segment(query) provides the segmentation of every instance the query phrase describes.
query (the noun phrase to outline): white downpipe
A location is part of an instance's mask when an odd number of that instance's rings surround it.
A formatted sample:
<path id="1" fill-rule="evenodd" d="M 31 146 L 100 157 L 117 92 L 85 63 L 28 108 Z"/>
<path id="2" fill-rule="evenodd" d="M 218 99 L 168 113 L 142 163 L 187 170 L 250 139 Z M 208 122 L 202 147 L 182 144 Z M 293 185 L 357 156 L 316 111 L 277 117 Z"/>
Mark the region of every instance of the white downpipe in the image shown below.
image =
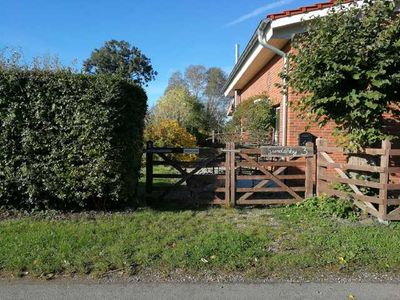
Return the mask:
<path id="1" fill-rule="evenodd" d="M 238 101 L 238 96 L 239 98 L 238 94 L 238 90 L 235 90 L 234 93 L 234 108 L 236 109 L 239 104 Z"/>
<path id="2" fill-rule="evenodd" d="M 262 28 L 264 24 L 268 24 L 269 20 L 264 20 L 259 29 L 258 30 L 258 40 L 261 46 L 270 50 L 276 54 L 282 57 L 284 62 L 284 78 L 283 83 L 282 114 L 282 146 L 287 146 L 287 129 L 288 111 L 287 106 L 288 108 L 288 86 L 287 77 L 289 70 L 289 62 L 288 55 L 283 51 L 267 43 L 264 30 Z"/>
<path id="3" fill-rule="evenodd" d="M 287 134 L 288 114 L 288 85 L 287 78 L 289 67 L 289 60 L 286 54 L 283 58 L 284 60 L 284 77 L 285 75 L 283 82 L 283 99 L 282 103 L 283 109 L 283 116 L 282 120 L 283 124 L 282 133 L 282 146 L 286 146 L 287 144 Z"/>

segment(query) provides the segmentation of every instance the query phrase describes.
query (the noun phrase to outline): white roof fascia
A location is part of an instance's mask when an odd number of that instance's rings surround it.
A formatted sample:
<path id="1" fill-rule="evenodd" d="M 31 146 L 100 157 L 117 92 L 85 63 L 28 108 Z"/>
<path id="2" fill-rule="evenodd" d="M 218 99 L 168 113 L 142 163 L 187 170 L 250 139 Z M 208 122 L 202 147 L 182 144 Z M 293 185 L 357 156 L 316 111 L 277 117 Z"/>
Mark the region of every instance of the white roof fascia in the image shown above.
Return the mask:
<path id="1" fill-rule="evenodd" d="M 249 67 L 257 57 L 259 54 L 263 49 L 263 48 L 259 43 L 256 48 L 252 51 L 252 53 L 246 62 L 242 67 L 241 69 L 235 77 L 224 93 L 225 97 L 227 97 L 234 88 L 234 87 L 236 84 L 247 70 Z"/>
<path id="2" fill-rule="evenodd" d="M 338 8 L 335 6 L 319 10 L 313 11 L 291 16 L 280 18 L 275 20 L 271 20 L 266 36 L 266 40 L 267 42 L 274 38 L 281 38 L 286 35 L 282 32 L 285 30 L 285 27 L 289 27 L 288 30 L 293 30 L 293 26 L 300 24 L 302 24 L 306 21 L 308 21 L 316 17 L 323 17 L 327 15 L 333 9 Z M 234 90 L 235 86 L 245 73 L 249 67 L 254 61 L 264 48 L 259 44 L 257 46 L 231 82 L 226 90 L 225 89 L 224 95 L 227 96 Z M 351 3 L 346 3 L 341 6 L 346 8 L 355 4 Z M 357 6 L 361 6 L 364 4 L 364 0 L 359 0 L 361 1 L 357 1 Z M 274 34 L 274 28 L 277 35 L 276 37 Z"/>

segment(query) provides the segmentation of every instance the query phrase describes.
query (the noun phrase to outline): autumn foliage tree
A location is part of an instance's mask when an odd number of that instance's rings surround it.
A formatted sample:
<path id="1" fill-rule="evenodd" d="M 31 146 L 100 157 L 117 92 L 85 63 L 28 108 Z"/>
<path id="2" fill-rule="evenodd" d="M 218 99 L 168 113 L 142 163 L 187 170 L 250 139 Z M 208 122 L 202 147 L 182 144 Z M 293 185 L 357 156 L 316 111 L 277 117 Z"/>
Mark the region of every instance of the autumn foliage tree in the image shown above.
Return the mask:
<path id="1" fill-rule="evenodd" d="M 202 111 L 203 107 L 201 103 L 192 95 L 191 95 L 187 89 L 181 87 L 177 87 L 169 90 L 160 98 L 150 113 L 150 118 L 152 123 L 159 123 L 166 120 L 174 120 L 182 127 L 191 130 L 201 127 L 203 115 Z"/>
<path id="2" fill-rule="evenodd" d="M 153 141 L 155 147 L 185 147 L 187 148 L 196 147 L 196 137 L 191 134 L 184 128 L 179 125 L 177 121 L 171 120 L 166 119 L 156 124 L 150 124 L 146 127 L 144 135 L 146 141 Z"/>
<path id="3" fill-rule="evenodd" d="M 296 54 L 291 56 L 291 69 L 289 75 L 289 82 L 295 91 L 306 95 L 300 101 L 299 108 L 301 113 L 322 126 L 332 119 L 337 125 L 336 133 L 341 144 L 354 149 L 373 144 L 385 138 L 390 137 L 386 129 L 383 117 L 385 113 L 396 113 L 393 109 L 400 99 L 400 18 L 395 15 L 395 6 L 393 1 L 378 0 L 373 2 L 368 0 L 361 6 L 357 6 L 356 2 L 352 3 L 350 9 L 341 6 L 331 11 L 326 17 L 317 17 L 310 22 L 307 34 L 298 35 L 294 40 L 293 45 Z"/>
<path id="4" fill-rule="evenodd" d="M 180 90 L 184 89 L 202 105 L 204 109 L 201 111 L 203 124 L 201 126 L 204 131 L 209 132 L 213 130 L 218 131 L 222 128 L 226 120 L 226 111 L 229 100 L 224 94 L 223 88 L 227 79 L 225 72 L 221 68 L 215 67 L 207 68 L 201 65 L 190 65 L 185 70 L 184 74 L 178 71 L 173 73 L 170 78 L 165 93 L 166 94 L 172 90 L 176 89 Z"/>

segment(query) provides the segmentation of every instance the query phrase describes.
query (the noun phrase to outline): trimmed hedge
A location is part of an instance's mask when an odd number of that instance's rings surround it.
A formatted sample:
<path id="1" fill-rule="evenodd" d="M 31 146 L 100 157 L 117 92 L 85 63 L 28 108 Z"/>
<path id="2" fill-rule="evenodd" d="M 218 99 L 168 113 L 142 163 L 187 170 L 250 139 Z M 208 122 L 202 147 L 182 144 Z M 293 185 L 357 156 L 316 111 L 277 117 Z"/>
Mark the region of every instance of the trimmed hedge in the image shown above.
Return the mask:
<path id="1" fill-rule="evenodd" d="M 16 70 L 0 70 L 0 205 L 9 205 L 26 208 L 110 208 L 130 203 L 134 200 L 136 186 L 138 181 L 142 151 L 144 119 L 147 108 L 147 97 L 142 88 L 122 79 L 107 75 L 86 75 L 76 74 L 66 71 L 55 72 Z"/>

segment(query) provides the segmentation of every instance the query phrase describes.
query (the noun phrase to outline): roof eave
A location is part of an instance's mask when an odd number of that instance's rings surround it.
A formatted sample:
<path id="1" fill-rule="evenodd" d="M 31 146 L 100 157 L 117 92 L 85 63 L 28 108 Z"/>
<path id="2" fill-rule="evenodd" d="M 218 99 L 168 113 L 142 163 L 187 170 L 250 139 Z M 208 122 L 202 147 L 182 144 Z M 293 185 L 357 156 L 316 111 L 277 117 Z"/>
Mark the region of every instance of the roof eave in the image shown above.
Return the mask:
<path id="1" fill-rule="evenodd" d="M 308 21 L 313 17 L 317 15 L 322 16 L 327 14 L 331 8 L 337 4 L 337 1 L 330 1 L 329 5 L 321 5 L 314 10 L 314 6 L 309 6 L 313 8 L 313 9 L 298 10 L 292 15 L 285 13 L 285 16 L 281 16 L 277 17 L 278 14 L 272 15 L 268 15 L 273 17 L 265 19 L 269 21 L 266 26 L 269 26 L 270 38 L 277 38 L 275 31 L 279 28 L 285 28 L 285 26 L 291 26 L 295 24 L 303 24 Z M 235 65 L 226 82 L 223 88 L 225 96 L 231 95 L 234 88 L 236 78 L 241 71 L 244 66 L 254 50 L 255 50 L 258 44 L 258 39 L 257 32 L 261 25 L 261 24 L 266 22 L 261 21 L 251 38 L 244 51 L 241 55 L 238 61 Z M 348 1 L 344 0 L 344 6 L 350 5 Z M 357 4 L 363 3 L 364 0 L 356 0 Z M 400 0 L 395 0 L 396 4 Z"/>
<path id="2" fill-rule="evenodd" d="M 223 88 L 225 94 L 230 91 L 227 91 L 230 85 L 236 76 L 247 60 L 250 55 L 252 51 L 258 44 L 258 31 L 260 27 L 261 26 L 265 26 L 265 21 L 261 21 L 259 25 L 257 27 L 246 47 L 243 52 L 240 56 L 238 61 L 235 65 L 228 78 Z M 272 22 L 268 19 L 266 19 L 268 23 Z"/>

